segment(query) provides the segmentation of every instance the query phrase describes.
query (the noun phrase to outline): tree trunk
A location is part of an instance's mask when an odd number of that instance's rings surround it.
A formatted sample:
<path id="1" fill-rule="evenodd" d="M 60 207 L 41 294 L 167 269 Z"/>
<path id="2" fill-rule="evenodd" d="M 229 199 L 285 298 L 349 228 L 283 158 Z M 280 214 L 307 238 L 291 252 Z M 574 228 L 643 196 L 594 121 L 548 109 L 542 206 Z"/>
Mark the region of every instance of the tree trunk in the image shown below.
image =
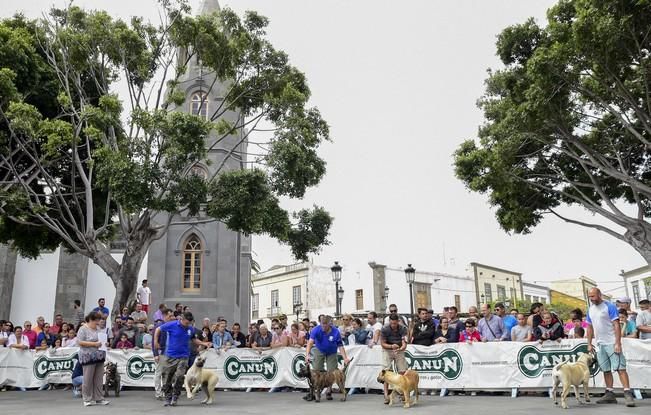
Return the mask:
<path id="1" fill-rule="evenodd" d="M 143 261 L 149 247 L 151 243 L 145 243 L 136 248 L 128 247 L 123 256 L 118 272 L 114 281 L 116 292 L 113 304 L 111 317 L 113 321 L 119 314 L 121 309 L 126 306 L 130 309 L 135 309 L 134 305 L 137 300 L 136 295 L 137 285 L 139 272 Z"/>
<path id="2" fill-rule="evenodd" d="M 627 243 L 630 245 L 644 258 L 648 265 L 651 265 L 651 224 L 643 221 L 639 221 L 636 226 L 628 227 L 623 236 Z"/>

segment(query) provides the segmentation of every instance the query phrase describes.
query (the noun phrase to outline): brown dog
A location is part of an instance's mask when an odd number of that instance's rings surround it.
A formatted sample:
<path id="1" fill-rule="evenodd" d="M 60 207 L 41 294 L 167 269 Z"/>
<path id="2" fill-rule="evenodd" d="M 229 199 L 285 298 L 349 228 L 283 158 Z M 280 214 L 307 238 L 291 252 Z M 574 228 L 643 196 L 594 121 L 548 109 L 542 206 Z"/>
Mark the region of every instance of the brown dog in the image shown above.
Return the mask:
<path id="1" fill-rule="evenodd" d="M 404 403 L 404 408 L 409 408 L 411 403 L 410 400 L 410 395 L 413 390 L 415 393 L 415 400 L 414 405 L 418 400 L 418 392 L 419 376 L 417 372 L 413 370 L 408 370 L 402 375 L 389 370 L 383 369 L 378 376 L 377 381 L 380 383 L 388 383 L 392 390 L 389 399 L 389 406 L 393 406 L 394 394 L 398 393 L 403 395 L 405 404 Z"/>
<path id="2" fill-rule="evenodd" d="M 577 361 L 573 363 L 567 362 L 562 362 L 555 366 L 552 371 L 553 386 L 552 393 L 555 405 L 558 405 L 557 389 L 559 384 L 562 384 L 561 401 L 561 407 L 568 410 L 568 407 L 566 399 L 570 391 L 570 387 L 572 387 L 577 401 L 582 404 L 578 390 L 578 386 L 583 385 L 585 402 L 590 402 L 588 387 L 589 381 L 591 376 L 590 371 L 590 367 L 595 360 L 595 355 L 587 353 L 580 353 Z"/>
<path id="3" fill-rule="evenodd" d="M 331 391 L 332 386 L 336 384 L 343 395 L 340 401 L 346 401 L 347 393 L 346 394 L 345 384 L 346 378 L 345 371 L 348 365 L 344 365 L 344 369 L 338 369 L 329 372 L 312 370 L 306 365 L 299 370 L 299 377 L 305 378 L 310 386 L 310 391 L 306 400 L 313 400 L 316 402 L 320 402 L 320 397 L 323 390 L 327 388 L 328 390 L 326 397 L 328 400 L 332 400 Z"/>

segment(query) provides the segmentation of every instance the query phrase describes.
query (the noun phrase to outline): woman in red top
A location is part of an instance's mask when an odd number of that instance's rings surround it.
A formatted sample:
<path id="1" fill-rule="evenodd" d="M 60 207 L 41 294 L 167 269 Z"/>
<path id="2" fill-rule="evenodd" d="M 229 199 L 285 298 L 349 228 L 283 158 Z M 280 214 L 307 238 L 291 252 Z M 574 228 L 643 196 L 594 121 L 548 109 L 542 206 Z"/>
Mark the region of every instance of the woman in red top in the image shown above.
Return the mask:
<path id="1" fill-rule="evenodd" d="M 476 329 L 476 323 L 474 319 L 470 318 L 465 321 L 465 330 L 461 332 L 459 338 L 459 342 L 464 342 L 471 343 L 476 341 L 479 342 L 481 341 L 481 337 L 479 333 Z"/>

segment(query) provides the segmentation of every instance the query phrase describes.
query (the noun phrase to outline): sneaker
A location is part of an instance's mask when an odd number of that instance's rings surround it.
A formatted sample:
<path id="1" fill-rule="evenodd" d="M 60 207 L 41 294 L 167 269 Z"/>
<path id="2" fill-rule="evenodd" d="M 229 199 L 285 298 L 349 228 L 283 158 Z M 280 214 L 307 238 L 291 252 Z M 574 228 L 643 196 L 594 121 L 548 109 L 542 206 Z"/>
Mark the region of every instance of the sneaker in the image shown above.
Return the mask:
<path id="1" fill-rule="evenodd" d="M 172 398 L 170 402 L 170 406 L 177 406 L 177 403 L 178 397 L 172 397 Z"/>
<path id="2" fill-rule="evenodd" d="M 595 402 L 598 404 L 616 404 L 617 402 L 615 395 L 613 391 L 606 391 L 602 397 Z"/>
<path id="3" fill-rule="evenodd" d="M 103 399 L 101 400 L 97 400 L 96 403 L 98 405 L 107 405 L 111 402 L 109 400 Z"/>
<path id="4" fill-rule="evenodd" d="M 632 392 L 629 389 L 628 391 L 624 391 L 624 395 L 625 403 L 627 407 L 634 407 L 636 406 Z"/>
<path id="5" fill-rule="evenodd" d="M 84 407 L 87 407 L 95 405 L 95 403 L 91 401 L 84 401 L 83 403 Z"/>
<path id="6" fill-rule="evenodd" d="M 171 399 L 166 399 L 164 405 L 166 407 L 172 406 L 171 405 Z"/>

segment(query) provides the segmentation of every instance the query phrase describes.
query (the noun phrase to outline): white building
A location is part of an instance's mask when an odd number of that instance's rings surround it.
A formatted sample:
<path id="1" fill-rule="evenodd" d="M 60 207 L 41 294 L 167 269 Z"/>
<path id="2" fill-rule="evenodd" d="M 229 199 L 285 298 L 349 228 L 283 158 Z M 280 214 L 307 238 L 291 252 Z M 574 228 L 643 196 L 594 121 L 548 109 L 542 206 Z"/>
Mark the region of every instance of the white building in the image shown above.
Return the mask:
<path id="1" fill-rule="evenodd" d="M 549 303 L 551 297 L 549 288 L 544 286 L 538 285 L 524 281 L 522 284 L 524 296 L 524 300 L 529 303 L 535 303 L 539 302 L 545 304 Z"/>
<path id="2" fill-rule="evenodd" d="M 283 314 L 290 316 L 289 321 L 296 319 L 297 305 L 300 305 L 299 318 L 307 317 L 313 320 L 320 314 L 335 314 L 335 306 L 336 290 L 330 266 L 317 266 L 308 262 L 285 266 L 278 266 L 252 276 L 252 320 L 273 318 Z M 341 312 L 361 313 L 369 311 L 385 312 L 388 304 L 395 303 L 401 313 L 410 313 L 409 286 L 406 282 L 404 270 L 370 262 L 371 271 L 366 273 L 350 272 L 343 265 L 340 287 L 343 291 Z M 474 280 L 469 276 L 462 276 L 443 273 L 416 270 L 413 288 L 415 310 L 419 307 L 432 308 L 436 312 L 441 312 L 445 306 L 456 305 L 460 311 L 466 311 L 468 307 L 475 304 Z"/>
<path id="3" fill-rule="evenodd" d="M 17 325 L 27 320 L 35 324 L 36 316 L 44 316 L 47 322 L 52 321 L 54 312 L 60 312 L 64 314 L 71 314 L 72 303 L 68 305 L 69 310 L 55 310 L 55 306 L 60 258 L 60 247 L 52 253 L 43 253 L 36 261 L 17 255 L 9 319 Z M 88 261 L 87 277 L 79 300 L 81 301 L 86 313 L 97 307 L 97 300 L 101 297 L 105 298 L 107 307 L 112 310 L 115 293 L 115 288 L 110 278 L 103 270 L 93 263 Z M 147 276 L 147 258 L 146 256 L 139 273 L 139 284 Z M 117 252 L 112 254 L 117 261 L 121 261 L 122 254 Z M 153 298 L 154 303 L 161 299 Z"/>
<path id="4" fill-rule="evenodd" d="M 624 279 L 626 296 L 630 297 L 632 300 L 631 308 L 636 310 L 640 301 L 644 299 L 651 300 L 651 266 L 647 265 L 642 267 L 628 271 L 622 271 L 620 275 Z"/>

